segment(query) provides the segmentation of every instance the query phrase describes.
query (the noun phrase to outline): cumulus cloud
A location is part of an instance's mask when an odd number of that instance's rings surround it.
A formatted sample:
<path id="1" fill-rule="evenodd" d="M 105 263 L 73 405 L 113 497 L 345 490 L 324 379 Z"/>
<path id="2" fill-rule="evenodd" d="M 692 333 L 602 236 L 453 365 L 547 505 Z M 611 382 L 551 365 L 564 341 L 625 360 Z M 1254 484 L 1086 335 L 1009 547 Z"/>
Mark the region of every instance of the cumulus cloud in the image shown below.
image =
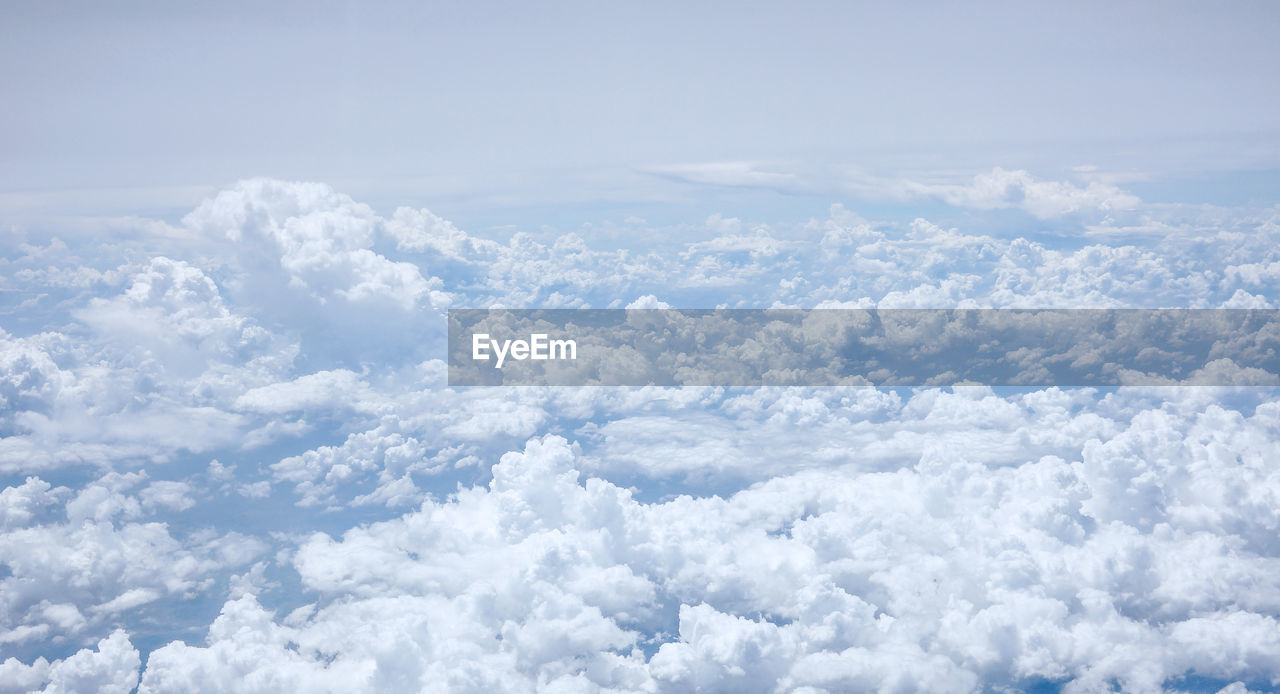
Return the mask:
<path id="1" fill-rule="evenodd" d="M 20 692 L 39 691 L 43 694 L 67 694 L 90 691 L 105 694 L 128 694 L 136 689 L 139 678 L 140 654 L 123 631 L 117 630 L 97 643 L 96 650 L 83 649 L 64 659 L 50 663 L 42 658 L 29 667 L 12 658 L 0 664 L 0 692 Z"/>
<path id="2" fill-rule="evenodd" d="M 40 639 L 60 640 L 112 622 L 118 614 L 131 611 L 167 597 L 189 597 L 208 590 L 218 572 L 244 564 L 265 551 L 263 542 L 237 533 L 195 533 L 187 537 L 175 536 L 165 523 L 146 520 L 145 516 L 158 510 L 187 510 L 195 505 L 191 486 L 185 482 L 155 481 L 135 493 L 147 476 L 143 473 L 109 473 L 76 491 L 51 485 L 38 477 L 28 478 L 22 485 L 4 490 L 0 499 L 4 528 L 0 535 L 0 563 L 7 569 L 0 581 L 0 642 L 25 643 Z"/>
<path id="3" fill-rule="evenodd" d="M 447 296 L 437 291 L 440 282 L 425 279 L 417 266 L 406 262 L 395 262 L 371 249 L 377 232 L 378 219 L 371 209 L 322 184 L 281 182 L 267 179 L 249 180 L 206 201 L 182 220 L 185 226 L 208 235 L 221 236 L 234 243 L 243 262 L 269 276 L 279 269 L 287 285 L 306 291 L 318 301 L 387 302 L 408 310 L 422 302 L 429 306 L 448 306 Z M 255 275 L 244 280 L 253 283 L 266 278 Z"/>
<path id="4" fill-rule="evenodd" d="M 183 261 L 158 256 L 133 276 L 131 285 L 121 295 L 107 299 L 95 299 L 77 315 L 81 320 L 123 351 L 135 353 L 137 359 L 156 359 L 169 369 L 186 370 L 186 376 L 198 371 L 202 360 L 224 355 L 257 337 L 242 318 L 233 315 L 226 307 L 214 282 L 199 269 Z"/>
<path id="5" fill-rule="evenodd" d="M 428 210 L 399 209 L 386 216 L 324 185 L 252 179 L 217 193 L 157 239 L 141 233 L 109 244 L 88 235 L 5 245 L 0 380 L 0 691 L 664 691 L 1170 691 L 1215 686 L 1233 694 L 1279 688 L 1280 482 L 1272 462 L 1280 424 L 1274 389 L 662 389 L 448 389 L 441 356 L 447 306 L 656 307 L 1238 307 L 1276 304 L 1280 232 L 1274 210 L 1196 210 L 1147 205 L 1101 177 L 1070 184 L 999 168 L 970 180 L 900 184 L 898 194 L 976 211 L 958 219 L 870 219 L 837 205 L 819 218 L 761 224 L 731 211 L 668 229 L 628 220 L 625 235 L 529 228 L 495 237 L 462 229 Z M 764 166 L 674 172 L 728 185 L 803 186 Z M 988 210 L 1021 209 L 1042 220 L 1046 235 L 986 223 Z M 1143 235 L 1097 233 L 1145 223 Z"/>
<path id="6" fill-rule="evenodd" d="M 1092 455 L 1075 464 L 1051 455 L 1010 467 L 948 461 L 938 451 L 899 471 L 856 475 L 825 469 L 780 476 L 731 496 L 643 502 L 610 482 L 582 475 L 579 454 L 566 440 L 547 436 L 501 458 L 490 482 L 398 519 L 348 531 L 340 540 L 317 534 L 303 543 L 293 560 L 300 576 L 321 601 L 281 619 L 247 596 L 226 604 L 204 647 L 173 644 L 153 654 L 142 691 L 204 690 L 260 691 L 259 681 L 392 691 L 497 689 L 567 686 L 634 691 L 711 688 L 757 691 L 811 687 L 826 690 L 972 691 L 980 684 L 1020 688 L 1037 681 L 1067 681 L 1074 692 L 1118 681 L 1125 690 L 1146 691 L 1191 670 L 1212 677 L 1278 683 L 1271 658 L 1277 590 L 1274 551 L 1244 527 L 1260 519 L 1249 507 L 1216 521 L 1161 512 L 1159 519 L 1119 515 L 1096 500 L 1109 486 L 1092 472 Z M 1152 442 L 1189 469 L 1212 449 L 1191 442 L 1231 420 L 1211 411 L 1187 438 Z M 1173 505 L 1196 504 L 1204 481 L 1169 472 L 1163 492 Z M 1223 433 L 1265 446 L 1261 432 L 1275 425 L 1271 408 Z M 1221 474 L 1240 488 L 1278 488 L 1264 466 Z M 1116 442 L 1146 436 L 1147 422 L 1138 420 Z M 1222 520 L 1245 534 L 1221 534 Z"/>

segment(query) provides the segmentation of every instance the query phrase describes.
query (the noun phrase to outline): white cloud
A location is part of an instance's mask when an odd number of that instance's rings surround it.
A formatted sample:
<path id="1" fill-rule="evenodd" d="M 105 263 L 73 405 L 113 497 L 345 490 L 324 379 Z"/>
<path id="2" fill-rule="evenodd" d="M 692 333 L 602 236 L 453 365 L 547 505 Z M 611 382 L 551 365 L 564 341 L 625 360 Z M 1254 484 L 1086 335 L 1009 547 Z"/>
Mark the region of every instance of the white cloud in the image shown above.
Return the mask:
<path id="1" fill-rule="evenodd" d="M 432 681 L 441 690 L 516 689 L 571 678 L 590 689 L 753 688 L 799 687 L 969 691 L 980 682 L 1013 686 L 1030 681 L 1072 679 L 1080 690 L 1114 679 L 1133 691 L 1157 686 L 1189 669 L 1227 680 L 1275 678 L 1268 641 L 1280 588 L 1263 536 L 1246 525 L 1262 519 L 1245 506 L 1230 521 L 1243 540 L 1229 549 L 1202 517 L 1185 515 L 1125 516 L 1092 501 L 1110 492 L 1089 473 L 1091 452 L 1077 465 L 1052 457 L 1001 468 L 924 456 L 918 464 L 891 472 L 855 475 L 829 469 L 784 475 L 735 495 L 644 503 L 606 481 L 582 477 L 578 455 L 567 442 L 553 437 L 531 440 L 523 452 L 504 455 L 487 488 L 466 490 L 394 521 L 349 530 L 339 542 L 320 534 L 303 543 L 294 561 L 305 585 L 323 598 L 321 609 L 285 627 L 245 598 L 227 605 L 205 648 L 168 646 L 153 680 L 197 688 L 273 675 L 296 683 L 325 672 L 358 688 L 414 692 Z M 1153 479 L 1175 505 L 1203 503 L 1207 479 L 1183 478 L 1190 470 L 1247 488 L 1280 489 L 1260 466 L 1273 411 L 1263 410 L 1251 420 L 1192 415 L 1183 437 L 1149 437 L 1150 422 L 1141 418 L 1115 440 L 1159 446 L 1158 459 L 1187 461 Z M 1212 451 L 1199 441 L 1211 431 L 1224 440 L 1249 441 L 1241 451 L 1250 466 L 1240 470 L 1192 463 Z M 635 650 L 643 633 L 667 634 L 649 658 Z M 224 621 L 247 610 L 253 619 L 232 629 Z M 1241 637 L 1226 643 L 1217 628 L 1228 623 Z M 232 653 L 243 653 L 236 671 L 219 667 Z M 1240 603 L 1248 589 L 1265 601 Z M 1125 455 L 1110 454 L 1111 466 L 1124 465 Z"/>
<path id="2" fill-rule="evenodd" d="M 0 664 L 0 692 L 14 692 L 39 691 L 45 694 L 68 694 L 93 691 L 102 694 L 130 694 L 139 682 L 140 654 L 122 630 L 116 630 L 109 636 L 98 642 L 95 650 L 83 649 L 65 659 L 49 663 L 42 659 L 31 666 L 26 666 L 11 658 Z"/>
<path id="3" fill-rule="evenodd" d="M 343 409 L 369 410 L 376 406 L 376 396 L 366 383 L 362 381 L 359 374 L 346 370 L 332 370 L 302 376 L 292 381 L 275 383 L 250 390 L 235 400 L 236 409 L 259 413 L 279 415 L 295 411 L 339 411 Z"/>
<path id="4" fill-rule="evenodd" d="M 797 175 L 786 171 L 768 170 L 772 167 L 762 163 L 745 161 L 721 161 L 660 166 L 647 168 L 647 172 L 691 183 L 709 185 L 743 187 L 760 187 L 782 189 L 796 188 L 799 183 Z"/>
<path id="5" fill-rule="evenodd" d="M 27 526 L 36 515 L 45 507 L 49 506 L 70 491 L 65 488 L 55 488 L 49 483 L 37 477 L 28 477 L 22 485 L 6 488 L 0 492 L 0 529 L 7 531 Z"/>
<path id="6" fill-rule="evenodd" d="M 1080 212 L 1103 213 L 1134 208 L 1141 202 L 1137 197 L 1111 184 L 1093 180 L 1082 188 L 1068 182 L 1038 180 L 1024 170 L 1011 171 L 996 167 L 989 172 L 979 173 L 968 184 L 928 184 L 909 181 L 901 184 L 904 191 L 913 194 L 939 197 L 948 204 L 985 210 L 1012 207 L 1022 209 L 1040 218 L 1049 218 Z"/>
<path id="7" fill-rule="evenodd" d="M 0 535 L 0 561 L 8 570 L 0 580 L 0 628 L 5 631 L 4 641 L 29 642 L 33 639 L 77 635 L 110 623 L 114 616 L 165 598 L 188 598 L 210 589 L 213 575 L 251 560 L 267 549 L 261 541 L 235 533 L 202 533 L 176 538 L 163 523 L 142 521 L 146 512 L 161 507 L 182 510 L 195 505 L 188 483 L 153 481 L 136 496 L 131 493 L 147 477 L 141 473 L 109 473 L 77 491 L 61 510 L 57 506 L 70 490 L 52 487 L 39 478 L 29 478 L 22 486 L 6 489 L 1 497 L 6 523 Z M 65 522 L 57 522 L 54 510 L 65 511 Z"/>
<path id="8" fill-rule="evenodd" d="M 656 691 L 694 689 L 964 691 L 1061 681 L 1069 691 L 1176 689 L 1183 673 L 1265 689 L 1280 685 L 1273 638 L 1280 613 L 1279 480 L 1269 462 L 1280 416 L 1270 390 L 1045 390 L 1004 394 L 987 389 L 447 389 L 438 351 L 446 305 L 603 306 L 637 296 L 635 306 L 1236 306 L 1274 303 L 1280 232 L 1272 215 L 1139 206 L 1154 225 L 1144 237 L 1087 236 L 1085 224 L 1118 227 L 1132 199 L 1107 179 L 1072 185 L 999 169 L 967 182 L 909 184 L 898 191 L 980 210 L 1018 207 L 1045 219 L 1048 236 L 985 229 L 982 214 L 956 220 L 870 221 L 836 205 L 824 219 L 766 225 L 724 215 L 668 230 L 628 221 L 626 237 L 664 236 L 652 250 L 611 246 L 609 236 L 538 230 L 497 241 L 463 231 L 428 210 L 399 209 L 389 219 L 325 186 L 249 180 L 206 201 L 158 251 L 133 239 L 111 249 L 86 236 L 14 250 L 4 288 L 51 297 L 23 305 L 0 338 L 0 468 L 16 477 L 0 494 L 0 641 L 21 655 L 0 665 L 0 691 L 129 683 L 140 657 L 117 626 L 178 639 L 150 653 L 139 691 Z M 224 603 L 216 620 L 189 607 L 206 599 Z M 256 513 L 230 517 L 218 504 L 250 504 Z M 60 661 L 68 646 L 98 645 Z"/>
<path id="9" fill-rule="evenodd" d="M 192 485 L 183 481 L 174 481 L 160 480 L 152 482 L 140 492 L 139 497 L 144 507 L 155 508 L 165 508 L 178 511 L 189 509 L 195 506 L 196 502 L 192 495 L 195 491 Z"/>
<path id="10" fill-rule="evenodd" d="M 625 306 L 626 309 L 668 309 L 673 308 L 668 304 L 660 300 L 653 294 L 647 294 L 636 299 Z"/>
<path id="11" fill-rule="evenodd" d="M 259 289 L 276 270 L 284 270 L 285 285 L 305 291 L 322 304 L 337 300 L 355 303 L 389 304 L 408 311 L 420 306 L 439 308 L 449 305 L 447 296 L 439 291 L 439 281 L 423 277 L 418 267 L 408 262 L 395 262 L 372 250 L 379 221 L 370 208 L 321 184 L 287 182 L 252 178 L 206 201 L 183 219 L 183 225 L 212 237 L 224 237 L 232 243 L 244 270 L 255 274 L 244 278 L 242 289 Z M 279 262 L 275 268 L 266 263 Z"/>

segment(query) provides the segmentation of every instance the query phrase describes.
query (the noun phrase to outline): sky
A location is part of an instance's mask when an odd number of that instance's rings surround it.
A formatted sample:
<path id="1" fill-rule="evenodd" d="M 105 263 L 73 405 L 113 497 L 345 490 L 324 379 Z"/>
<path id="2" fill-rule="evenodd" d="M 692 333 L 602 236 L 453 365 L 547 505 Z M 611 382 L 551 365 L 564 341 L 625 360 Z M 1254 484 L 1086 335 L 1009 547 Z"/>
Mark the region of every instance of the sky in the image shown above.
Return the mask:
<path id="1" fill-rule="evenodd" d="M 57 2 L 0 7 L 0 597 L 0 692 L 915 692 L 1277 692 L 1280 684 L 1280 394 L 1275 387 L 449 387 L 444 358 L 449 308 L 1277 308 L 1280 304 L 1279 8 L 1274 3 L 872 4 L 541 4 L 125 3 L 111 7 Z M 1243 348 L 1275 349 L 1275 334 L 1239 335 Z"/>
<path id="2" fill-rule="evenodd" d="M 198 7 L 156 3 L 52 3 L 14 5 L 6 10 L 0 77 L 9 105 L 1 116 L 5 163 L 0 188 L 10 212 L 122 212 L 151 198 L 189 209 L 214 187 L 252 176 L 326 181 L 385 204 L 446 204 L 479 218 L 478 208 L 649 202 L 702 193 L 653 174 L 677 167 L 749 164 L 779 173 L 810 174 L 802 189 L 854 197 L 840 177 L 970 174 L 996 165 L 1059 175 L 1090 165 L 1109 175 L 1174 180 L 1247 172 L 1274 184 L 1280 158 L 1275 75 L 1280 67 L 1274 36 L 1280 17 L 1273 3 L 1089 3 L 1012 5 L 1007 3 L 802 3 L 792 8 L 770 3 L 547 4 L 441 3 L 213 3 Z"/>

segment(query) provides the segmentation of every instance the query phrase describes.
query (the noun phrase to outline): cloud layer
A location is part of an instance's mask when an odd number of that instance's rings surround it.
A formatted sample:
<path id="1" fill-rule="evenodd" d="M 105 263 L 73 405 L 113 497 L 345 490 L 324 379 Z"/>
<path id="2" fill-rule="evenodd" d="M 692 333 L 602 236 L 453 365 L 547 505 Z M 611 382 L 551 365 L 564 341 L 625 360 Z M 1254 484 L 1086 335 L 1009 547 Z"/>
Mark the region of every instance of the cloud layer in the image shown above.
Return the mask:
<path id="1" fill-rule="evenodd" d="M 425 209 L 382 214 L 324 185 L 253 179 L 220 191 L 174 224 L 150 221 L 117 238 L 23 232 L 3 246 L 0 387 L 0 691 L 649 691 L 1268 691 L 1280 687 L 1280 479 L 1275 463 L 1280 411 L 1273 388 L 986 389 L 446 388 L 443 313 L 449 307 L 1273 307 L 1280 296 L 1280 231 L 1276 209 L 1195 209 L 1147 204 L 1108 183 L 1051 182 L 997 168 L 966 183 L 908 191 L 969 210 L 966 223 L 870 221 L 836 205 L 824 217 L 768 226 L 726 216 L 660 229 L 635 219 L 572 231 L 541 229 L 489 236 L 467 232 Z M 769 185 L 746 166 L 693 173 Z M 1035 222 L 1036 233 L 1004 232 L 1010 213 Z"/>

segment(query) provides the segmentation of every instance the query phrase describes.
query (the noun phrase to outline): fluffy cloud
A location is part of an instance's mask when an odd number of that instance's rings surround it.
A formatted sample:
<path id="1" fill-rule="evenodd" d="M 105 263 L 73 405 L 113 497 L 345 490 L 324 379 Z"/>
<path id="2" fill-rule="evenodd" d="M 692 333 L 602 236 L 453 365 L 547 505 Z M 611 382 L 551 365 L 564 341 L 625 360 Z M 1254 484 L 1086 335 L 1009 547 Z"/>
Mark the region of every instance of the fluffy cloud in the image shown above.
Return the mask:
<path id="1" fill-rule="evenodd" d="M 135 690 L 139 679 L 140 655 L 123 631 L 117 630 L 97 643 L 96 650 L 83 649 L 65 659 L 51 663 L 41 658 L 32 665 L 27 666 L 12 658 L 0 663 L 0 692 L 12 693 L 40 691 L 44 694 L 67 694 L 92 691 L 104 694 L 128 694 Z"/>
<path id="2" fill-rule="evenodd" d="M 261 271 L 242 279 L 251 286 L 281 272 L 286 285 L 307 292 L 319 302 L 388 302 L 408 310 L 421 303 L 434 307 L 448 306 L 448 298 L 436 290 L 440 281 L 429 281 L 414 264 L 393 261 L 372 250 L 377 232 L 378 219 L 371 209 L 321 184 L 280 182 L 266 179 L 249 180 L 208 200 L 183 219 L 184 226 L 211 236 L 222 235 L 233 244 L 246 269 Z"/>
<path id="3" fill-rule="evenodd" d="M 1089 691 L 1113 681 L 1130 691 L 1148 691 L 1191 671 L 1205 676 L 1280 684 L 1272 654 L 1280 589 L 1274 548 L 1261 537 L 1273 524 L 1245 506 L 1227 520 L 1165 513 L 1158 518 L 1113 518 L 1111 509 L 1094 503 L 1111 488 L 1097 485 L 1090 460 L 1071 462 L 1051 456 L 1008 467 L 949 461 L 934 455 L 896 471 L 858 475 L 832 469 L 784 475 L 730 496 L 641 502 L 629 491 L 581 473 L 581 458 L 565 440 L 547 436 L 501 458 L 487 487 L 467 489 L 399 519 L 347 531 L 339 542 L 319 534 L 302 543 L 293 561 L 304 583 L 320 600 L 279 621 L 249 596 L 227 603 L 204 648 L 175 643 L 153 654 L 142 691 L 249 690 L 325 681 L 324 689 L 511 691 L 565 686 L 632 691 L 719 689 L 774 691 L 806 686 L 826 690 L 971 691 L 980 684 L 1021 688 L 1037 681 L 1069 682 L 1070 691 Z M 1263 444 L 1278 414 L 1272 406 L 1245 420 L 1223 420 L 1221 411 L 1200 415 L 1186 440 L 1149 437 L 1143 419 L 1112 440 L 1146 439 L 1187 473 L 1211 468 L 1210 431 Z M 1244 468 L 1214 468 L 1218 480 L 1275 494 L 1280 483 L 1246 447 Z M 1203 483 L 1170 471 L 1161 493 L 1178 509 L 1199 500 Z M 1224 521 L 1243 534 L 1220 532 Z"/>
<path id="4" fill-rule="evenodd" d="M 204 531 L 176 538 L 165 523 L 145 519 L 158 510 L 185 510 L 195 506 L 189 483 L 157 480 L 134 493 L 146 477 L 144 473 L 110 473 L 76 491 L 33 477 L 0 493 L 0 517 L 4 521 L 0 539 L 0 563 L 7 569 L 0 581 L 0 642 L 19 644 L 44 639 L 59 643 L 115 621 L 118 616 L 166 598 L 185 599 L 210 589 L 218 573 L 246 563 L 266 550 L 264 542 L 236 533 L 221 534 Z"/>
<path id="5" fill-rule="evenodd" d="M 867 220 L 837 205 L 824 218 L 766 225 L 722 215 L 665 230 L 630 220 L 621 235 L 527 229 L 496 239 L 464 231 L 427 210 L 398 209 L 388 217 L 323 185 L 252 179 L 217 193 L 158 239 L 141 232 L 110 245 L 89 237 L 12 244 L 3 262 L 8 318 L 0 337 L 0 604 L 0 691 L 197 691 L 1019 691 L 1177 691 L 1207 683 L 1233 693 L 1280 688 L 1277 636 L 1280 616 L 1280 480 L 1272 463 L 1280 422 L 1274 389 L 947 390 L 807 389 L 447 389 L 441 356 L 446 306 L 633 306 L 1204 307 L 1275 304 L 1280 232 L 1274 210 L 1194 210 L 1144 204 L 1106 182 L 1057 183 L 998 168 L 969 182 L 913 185 L 900 191 L 980 211 L 962 220 Z M 1012 233 L 980 212 L 1016 207 L 1043 219 L 1046 233 Z M 747 167 L 682 172 L 754 185 L 792 185 Z"/>

